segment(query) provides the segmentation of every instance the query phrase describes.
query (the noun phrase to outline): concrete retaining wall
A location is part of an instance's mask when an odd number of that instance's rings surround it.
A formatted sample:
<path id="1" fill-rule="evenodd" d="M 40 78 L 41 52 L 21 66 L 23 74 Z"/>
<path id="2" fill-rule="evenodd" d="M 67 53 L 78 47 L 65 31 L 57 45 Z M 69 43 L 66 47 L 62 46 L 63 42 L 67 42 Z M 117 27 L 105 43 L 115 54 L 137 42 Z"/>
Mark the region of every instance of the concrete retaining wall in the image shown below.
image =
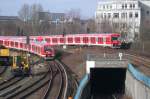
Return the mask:
<path id="1" fill-rule="evenodd" d="M 132 97 L 132 99 L 150 99 L 150 87 L 149 86 L 145 84 L 145 82 L 137 78 L 137 77 L 141 77 L 138 75 L 136 78 L 136 75 L 132 72 L 134 71 L 128 70 L 126 74 L 126 83 L 125 81 L 126 85 L 126 94 Z M 143 75 L 142 72 L 141 75 Z"/>

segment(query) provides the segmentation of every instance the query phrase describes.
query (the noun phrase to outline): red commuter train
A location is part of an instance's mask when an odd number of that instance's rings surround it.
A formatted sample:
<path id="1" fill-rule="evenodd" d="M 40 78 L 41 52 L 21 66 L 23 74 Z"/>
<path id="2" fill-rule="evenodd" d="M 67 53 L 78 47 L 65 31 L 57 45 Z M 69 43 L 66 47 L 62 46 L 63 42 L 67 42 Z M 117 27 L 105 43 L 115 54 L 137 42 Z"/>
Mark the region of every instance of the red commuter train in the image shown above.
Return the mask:
<path id="1" fill-rule="evenodd" d="M 0 36 L 0 45 L 3 45 L 9 48 L 12 48 L 20 50 L 29 51 L 31 53 L 32 53 L 42 56 L 40 57 L 44 57 L 46 59 L 50 59 L 54 57 L 55 55 L 55 49 L 54 49 L 52 44 L 49 44 L 45 42 L 45 43 L 36 42 L 32 42 L 32 40 L 28 46 L 26 43 L 25 37 L 15 37 L 11 36 L 13 37 L 3 37 L 1 38 Z"/>
<path id="2" fill-rule="evenodd" d="M 121 35 L 117 33 L 105 33 L 103 34 L 77 34 L 59 35 L 41 36 L 30 36 L 30 45 L 27 45 L 26 42 L 26 37 L 24 36 L 0 36 L 0 45 L 3 45 L 9 48 L 19 49 L 21 50 L 28 51 L 35 54 L 39 55 L 46 58 L 47 59 L 51 58 L 55 56 L 55 50 L 53 46 L 60 45 L 73 45 L 80 46 L 84 45 L 93 46 L 102 46 L 114 48 L 119 48 L 121 45 L 121 39 L 120 41 Z"/>
<path id="3" fill-rule="evenodd" d="M 31 36 L 31 40 L 34 40 L 40 42 L 45 41 L 50 44 L 57 45 L 86 45 L 93 46 L 91 45 L 102 46 L 107 46 L 113 48 L 119 48 L 121 45 L 121 40 L 120 42 L 121 35 L 117 33 L 111 33 L 107 34 L 74 34 L 64 35 L 66 36 L 62 35 L 58 35 L 44 36 Z"/>

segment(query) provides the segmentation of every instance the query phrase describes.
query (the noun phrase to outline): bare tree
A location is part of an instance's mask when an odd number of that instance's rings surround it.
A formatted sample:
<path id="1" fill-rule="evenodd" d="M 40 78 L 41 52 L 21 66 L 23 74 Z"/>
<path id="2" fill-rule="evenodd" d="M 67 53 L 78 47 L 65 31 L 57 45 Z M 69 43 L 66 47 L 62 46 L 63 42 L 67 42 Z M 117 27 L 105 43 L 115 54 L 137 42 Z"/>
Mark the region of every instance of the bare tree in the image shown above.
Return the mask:
<path id="1" fill-rule="evenodd" d="M 33 31 L 31 32 L 36 33 L 40 32 L 40 29 L 39 31 L 40 27 L 39 16 L 39 12 L 42 12 L 43 10 L 42 6 L 39 4 L 33 4 L 31 7 L 31 17 L 32 29 Z"/>
<path id="2" fill-rule="evenodd" d="M 76 18 L 80 19 L 80 14 L 81 16 L 80 11 L 81 13 L 80 9 L 72 9 L 70 10 L 66 13 L 67 17 L 72 18 Z"/>
<path id="3" fill-rule="evenodd" d="M 142 21 L 141 25 L 142 23 L 140 30 L 141 34 L 140 37 L 142 41 L 150 41 L 150 19 L 146 19 L 143 21 Z"/>
<path id="4" fill-rule="evenodd" d="M 113 27 L 113 26 L 112 22 L 109 21 L 105 19 L 101 20 L 100 22 L 96 22 L 97 32 L 104 33 L 109 33 L 115 31 L 115 28 L 117 27 Z"/>
<path id="5" fill-rule="evenodd" d="M 23 21 L 29 21 L 31 19 L 30 12 L 30 6 L 28 4 L 24 4 L 20 10 L 19 9 L 18 15 L 19 13 L 19 18 Z"/>
<path id="6" fill-rule="evenodd" d="M 39 13 L 40 12 L 44 11 L 43 10 L 42 6 L 39 4 L 33 4 L 31 7 L 31 21 L 32 19 L 33 23 L 36 23 L 38 21 Z"/>
<path id="7" fill-rule="evenodd" d="M 88 19 L 87 22 L 87 26 L 86 31 L 87 33 L 92 32 L 94 32 L 92 33 L 96 32 L 96 24 L 94 20 L 95 19 Z"/>
<path id="8" fill-rule="evenodd" d="M 70 34 L 75 33 L 80 33 L 82 29 L 81 28 L 81 24 L 80 13 L 80 9 L 73 9 L 69 10 L 66 14 L 66 18 L 67 16 L 68 20 L 67 22 L 63 24 L 63 27 L 62 32 L 64 30 L 68 33 L 72 33 Z"/>
<path id="9" fill-rule="evenodd" d="M 23 32 L 30 33 L 30 35 L 38 35 L 36 33 L 40 32 L 40 27 L 39 16 L 39 12 L 43 11 L 43 9 L 41 5 L 39 4 L 34 4 L 30 6 L 28 4 L 24 4 L 21 9 L 20 9 L 18 13 L 19 17 L 24 23 L 20 24 L 20 27 L 25 31 Z"/>

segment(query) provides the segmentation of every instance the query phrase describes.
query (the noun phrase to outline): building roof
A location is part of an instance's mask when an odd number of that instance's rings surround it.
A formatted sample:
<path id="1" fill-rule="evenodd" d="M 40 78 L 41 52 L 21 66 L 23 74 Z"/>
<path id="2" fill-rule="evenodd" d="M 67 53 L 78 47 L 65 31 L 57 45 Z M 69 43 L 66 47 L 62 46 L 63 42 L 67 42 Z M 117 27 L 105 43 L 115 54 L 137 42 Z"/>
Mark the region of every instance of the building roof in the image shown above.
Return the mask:
<path id="1" fill-rule="evenodd" d="M 0 16 L 0 21 L 16 21 L 20 19 L 16 16 Z"/>

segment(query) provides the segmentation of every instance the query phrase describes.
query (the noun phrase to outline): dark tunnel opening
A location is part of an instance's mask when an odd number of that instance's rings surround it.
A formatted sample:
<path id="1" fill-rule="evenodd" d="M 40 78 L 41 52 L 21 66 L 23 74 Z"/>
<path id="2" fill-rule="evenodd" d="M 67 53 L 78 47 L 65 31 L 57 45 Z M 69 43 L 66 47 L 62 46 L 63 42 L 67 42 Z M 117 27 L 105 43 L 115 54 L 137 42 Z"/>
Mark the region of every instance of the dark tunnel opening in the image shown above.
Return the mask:
<path id="1" fill-rule="evenodd" d="M 98 94 L 124 94 L 125 90 L 125 86 L 126 72 L 126 68 L 91 68 L 90 71 L 90 80 L 91 94 L 95 95 Z"/>

